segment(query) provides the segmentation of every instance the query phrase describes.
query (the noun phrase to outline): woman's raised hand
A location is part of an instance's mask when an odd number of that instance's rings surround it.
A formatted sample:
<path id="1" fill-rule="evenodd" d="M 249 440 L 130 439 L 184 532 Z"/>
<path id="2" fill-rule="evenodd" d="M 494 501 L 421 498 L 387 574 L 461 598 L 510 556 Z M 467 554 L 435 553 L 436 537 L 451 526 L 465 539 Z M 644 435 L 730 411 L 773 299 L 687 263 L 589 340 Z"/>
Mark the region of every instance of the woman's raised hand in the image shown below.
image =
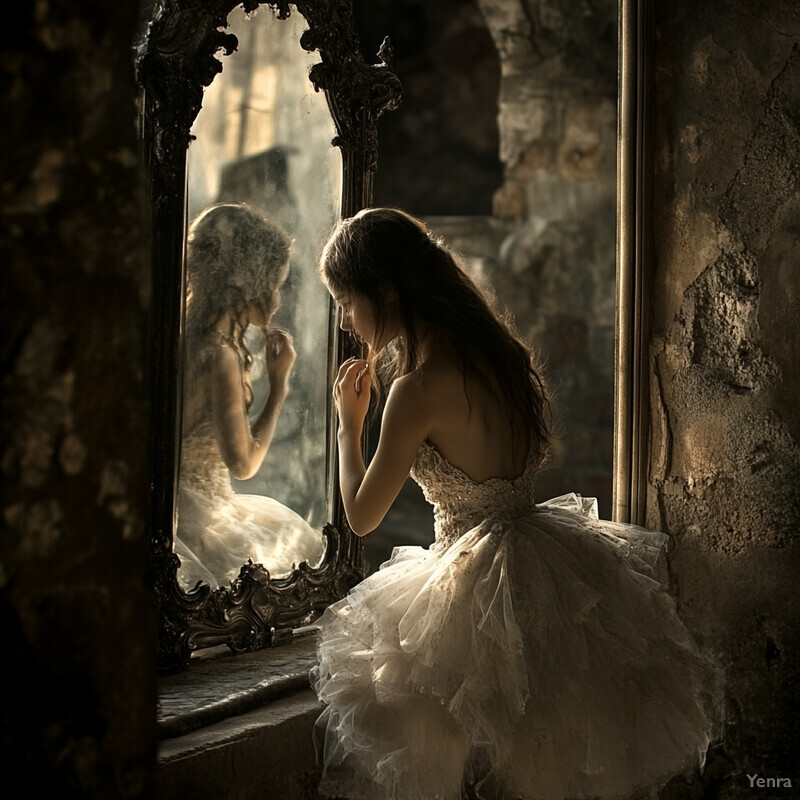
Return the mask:
<path id="1" fill-rule="evenodd" d="M 282 329 L 275 328 L 265 331 L 266 361 L 267 374 L 271 385 L 282 383 L 287 383 L 296 359 L 296 354 L 291 335 Z"/>
<path id="2" fill-rule="evenodd" d="M 357 431 L 360 435 L 369 406 L 371 386 L 368 361 L 352 357 L 343 362 L 340 368 L 334 386 L 334 398 L 340 422 L 340 429 L 347 431 Z"/>

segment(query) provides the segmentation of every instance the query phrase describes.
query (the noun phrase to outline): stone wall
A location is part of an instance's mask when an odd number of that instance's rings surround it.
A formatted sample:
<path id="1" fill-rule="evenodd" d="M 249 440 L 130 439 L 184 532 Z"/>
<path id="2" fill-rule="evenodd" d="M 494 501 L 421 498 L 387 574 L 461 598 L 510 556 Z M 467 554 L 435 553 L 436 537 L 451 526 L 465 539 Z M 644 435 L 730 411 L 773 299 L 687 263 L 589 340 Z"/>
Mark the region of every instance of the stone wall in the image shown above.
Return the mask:
<path id="1" fill-rule="evenodd" d="M 1 501 L 0 606 L 4 685 L 0 747 L 7 791 L 33 785 L 39 794 L 62 798 L 127 798 L 148 796 L 155 751 L 154 613 L 152 599 L 144 584 L 148 498 L 145 312 L 149 300 L 146 215 L 137 133 L 132 43 L 139 3 L 125 0 L 110 10 L 82 3 L 19 5 L 16 24 L 6 34 L 0 64 L 3 107 L 8 110 L 2 127 L 3 181 L 0 190 L 0 248 L 3 252 Z"/>
<path id="2" fill-rule="evenodd" d="M 614 0 L 589 4 L 557 0 L 478 0 L 500 56 L 502 68 L 498 115 L 504 182 L 494 195 L 493 216 L 511 230 L 501 246 L 495 284 L 499 298 L 509 306 L 523 335 L 541 351 L 545 374 L 552 392 L 558 435 L 552 469 L 542 475 L 537 488 L 541 498 L 573 490 L 599 499 L 601 516 L 610 516 L 613 450 L 613 402 L 616 178 L 617 10 Z"/>
<path id="3" fill-rule="evenodd" d="M 798 532 L 800 528 L 800 354 L 800 282 L 798 278 L 800 223 L 800 8 L 790 0 L 764 6 L 733 0 L 704 4 L 663 0 L 656 3 L 655 76 L 654 213 L 655 273 L 651 376 L 652 429 L 647 522 L 670 532 L 675 539 L 669 567 L 682 614 L 705 642 L 722 653 L 728 673 L 728 723 L 724 751 L 729 761 L 710 765 L 705 797 L 755 797 L 745 773 L 792 778 L 797 787 L 798 725 Z M 764 788 L 757 797 L 774 796 Z"/>

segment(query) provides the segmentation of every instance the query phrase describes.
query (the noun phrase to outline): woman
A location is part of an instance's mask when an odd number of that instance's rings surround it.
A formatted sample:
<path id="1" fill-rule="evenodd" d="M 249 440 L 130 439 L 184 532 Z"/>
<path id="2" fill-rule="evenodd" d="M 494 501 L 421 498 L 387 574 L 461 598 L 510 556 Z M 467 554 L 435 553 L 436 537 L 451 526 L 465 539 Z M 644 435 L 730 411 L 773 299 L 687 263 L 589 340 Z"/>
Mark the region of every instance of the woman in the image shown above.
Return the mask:
<path id="1" fill-rule="evenodd" d="M 180 581 L 188 589 L 200 579 L 215 586 L 232 581 L 248 558 L 277 574 L 283 574 L 302 561 L 317 564 L 324 548 L 322 535 L 293 511 L 270 497 L 234 493 L 229 478 L 248 479 L 258 471 L 268 452 L 289 386 L 289 379 L 296 356 L 289 333 L 269 326 L 280 303 L 280 287 L 288 276 L 290 240 L 277 225 L 245 204 L 225 203 L 208 207 L 192 222 L 187 239 L 187 310 L 182 447 L 175 551 L 181 559 Z M 251 325 L 262 329 L 270 391 L 262 410 L 251 420 L 249 411 L 253 398 L 250 372 L 253 358 L 244 336 Z"/>
<path id="2" fill-rule="evenodd" d="M 654 578 L 652 568 L 666 536 L 633 526 L 598 521 L 586 501 L 574 494 L 537 506 L 532 487 L 548 451 L 548 399 L 530 351 L 421 221 L 394 209 L 371 209 L 341 223 L 326 247 L 321 260 L 322 278 L 341 310 L 341 325 L 369 346 L 368 359 L 349 358 L 340 369 L 334 392 L 339 418 L 339 478 L 346 515 L 355 534 L 366 535 L 378 525 L 410 473 L 434 505 L 436 542 L 429 549 L 407 546 L 323 614 L 314 687 L 326 707 L 317 724 L 324 769 L 322 791 L 351 800 L 458 800 L 462 797 L 547 799 L 631 797 L 700 762 L 719 722 L 722 677 L 714 664 L 702 655 L 678 617 L 672 600 Z M 363 463 L 359 441 L 379 370 L 389 385 L 377 448 L 369 467 Z"/>

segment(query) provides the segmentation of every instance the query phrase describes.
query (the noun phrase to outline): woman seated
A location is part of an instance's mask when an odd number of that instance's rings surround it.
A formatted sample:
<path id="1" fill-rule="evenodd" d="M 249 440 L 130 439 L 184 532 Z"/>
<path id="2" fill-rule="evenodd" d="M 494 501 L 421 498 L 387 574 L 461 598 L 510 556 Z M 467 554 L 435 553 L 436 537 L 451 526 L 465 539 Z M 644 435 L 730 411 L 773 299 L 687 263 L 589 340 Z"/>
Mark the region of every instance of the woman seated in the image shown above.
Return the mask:
<path id="1" fill-rule="evenodd" d="M 247 479 L 256 474 L 267 455 L 286 396 L 296 354 L 289 333 L 269 325 L 280 304 L 280 287 L 288 276 L 290 241 L 283 229 L 245 204 L 218 204 L 205 209 L 191 224 L 187 241 L 187 297 L 182 448 L 178 502 L 178 525 L 173 548 L 181 559 L 180 582 L 187 590 L 201 580 L 215 587 L 235 579 L 247 559 L 264 566 L 273 576 L 285 574 L 302 561 L 317 565 L 324 550 L 324 537 L 294 511 L 270 497 L 235 493 L 230 478 Z M 260 327 L 270 391 L 262 410 L 251 419 L 249 410 L 254 398 L 251 377 L 252 355 L 244 339 L 249 326 Z"/>

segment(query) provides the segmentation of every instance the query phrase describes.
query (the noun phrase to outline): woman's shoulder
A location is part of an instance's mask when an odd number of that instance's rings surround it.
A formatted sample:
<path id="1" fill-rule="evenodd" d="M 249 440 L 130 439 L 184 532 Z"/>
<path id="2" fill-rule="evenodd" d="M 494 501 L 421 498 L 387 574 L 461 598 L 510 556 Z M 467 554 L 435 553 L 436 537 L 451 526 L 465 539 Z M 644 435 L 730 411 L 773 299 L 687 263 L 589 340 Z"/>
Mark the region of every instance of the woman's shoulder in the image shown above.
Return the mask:
<path id="1" fill-rule="evenodd" d="M 408 373 L 398 377 L 393 381 L 390 391 L 398 392 L 404 396 L 421 399 L 434 395 L 444 387 L 451 384 L 456 380 L 460 380 L 460 373 L 455 365 L 444 359 L 437 358 L 427 360 Z"/>
<path id="2" fill-rule="evenodd" d="M 433 420 L 451 412 L 459 405 L 462 398 L 466 399 L 464 393 L 464 377 L 457 367 L 446 360 L 427 361 L 412 371 L 395 379 L 390 389 L 388 398 L 396 405 L 401 404 L 410 408 L 415 413 Z"/>
<path id="3" fill-rule="evenodd" d="M 226 371 L 230 369 L 240 370 L 243 362 L 243 355 L 235 340 L 215 330 L 208 332 L 199 345 L 197 354 L 198 360 L 204 363 L 209 369 Z"/>
<path id="4" fill-rule="evenodd" d="M 209 393 L 213 394 L 226 385 L 240 385 L 244 374 L 242 357 L 234 343 L 223 337 L 210 332 L 202 342 L 197 342 L 193 352 L 189 356 L 187 367 L 187 388 L 190 394 L 198 394 L 204 396 L 204 402 L 208 402 Z"/>
<path id="5" fill-rule="evenodd" d="M 388 390 L 387 402 L 396 406 L 401 405 L 415 406 L 420 408 L 427 404 L 429 389 L 418 370 L 414 370 L 393 380 Z"/>

